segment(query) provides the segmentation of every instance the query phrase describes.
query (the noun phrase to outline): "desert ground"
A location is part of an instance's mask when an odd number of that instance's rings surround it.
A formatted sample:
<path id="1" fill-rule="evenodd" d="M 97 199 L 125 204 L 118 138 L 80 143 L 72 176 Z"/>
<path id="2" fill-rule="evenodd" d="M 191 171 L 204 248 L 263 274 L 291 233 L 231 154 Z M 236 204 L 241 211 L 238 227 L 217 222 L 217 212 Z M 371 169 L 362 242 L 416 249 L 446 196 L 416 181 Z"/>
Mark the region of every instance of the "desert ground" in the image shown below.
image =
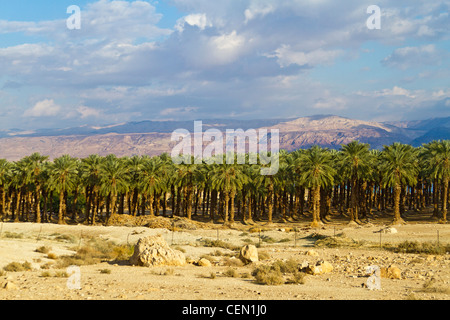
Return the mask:
<path id="1" fill-rule="evenodd" d="M 405 253 L 390 249 L 406 240 L 443 246 L 448 245 L 450 237 L 449 225 L 411 215 L 405 225 L 389 226 L 390 216 L 382 217 L 370 222 L 350 225 L 346 219 L 334 218 L 317 229 L 310 229 L 308 219 L 292 222 L 276 222 L 269 224 L 263 221 L 246 224 L 238 222 L 226 227 L 219 223 L 191 222 L 180 218 L 175 229 L 172 219 L 159 217 L 157 224 L 137 225 L 135 221 L 128 220 L 120 225 L 108 226 L 67 225 L 0 222 L 0 300 L 413 300 L 448 300 L 450 296 L 450 256 L 448 252 L 437 254 L 425 252 Z M 140 238 L 160 234 L 171 247 L 184 253 L 188 262 L 185 266 L 169 266 L 147 267 L 132 266 L 125 260 L 105 260 L 81 266 L 81 289 L 69 288 L 66 269 L 57 266 L 58 257 L 71 256 L 90 241 L 107 242 L 132 247 Z M 257 283 L 252 273 L 258 267 L 280 261 L 295 261 L 298 265 L 313 264 L 320 260 L 328 261 L 334 268 L 331 272 L 318 275 L 306 275 L 301 282 L 288 282 L 289 275 L 285 273 L 286 283 L 275 285 Z M 368 276 L 366 268 L 373 265 L 385 268 L 393 265 L 401 270 L 401 277 L 396 279 L 381 278 L 381 290 L 369 290 L 366 285 Z M 254 244 L 258 249 L 261 261 L 245 264 L 237 259 L 239 248 L 247 244 Z M 22 263 L 29 262 L 29 271 L 4 271 L 5 267 L 12 263 Z M 345 239 L 345 242 L 332 245 L 318 245 L 317 239 Z M 202 257 L 208 259 L 212 265 L 199 266 L 196 262 Z M 384 233 L 378 231 L 394 227 L 396 232 Z M 45 253 L 38 248 L 49 248 Z M 216 242 L 217 246 L 204 245 Z"/>

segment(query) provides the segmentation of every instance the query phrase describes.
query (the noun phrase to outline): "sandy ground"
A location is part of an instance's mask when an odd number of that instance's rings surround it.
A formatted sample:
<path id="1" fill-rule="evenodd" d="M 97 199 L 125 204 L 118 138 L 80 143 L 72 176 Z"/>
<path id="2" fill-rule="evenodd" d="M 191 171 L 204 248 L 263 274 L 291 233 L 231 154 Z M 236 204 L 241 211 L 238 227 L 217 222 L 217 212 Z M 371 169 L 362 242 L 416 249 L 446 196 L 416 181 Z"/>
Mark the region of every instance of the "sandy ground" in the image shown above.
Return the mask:
<path id="1" fill-rule="evenodd" d="M 152 229 L 144 227 L 116 227 L 19 223 L 0 223 L 0 269 L 12 262 L 31 262 L 33 271 L 3 273 L 0 277 L 0 300 L 246 300 L 401 300 L 410 299 L 433 300 L 448 300 L 450 296 L 450 254 L 436 256 L 430 255 L 397 253 L 379 248 L 381 224 L 373 225 L 355 226 L 342 223 L 327 225 L 318 230 L 309 229 L 307 223 L 297 223 L 298 232 L 292 231 L 293 224 L 259 224 L 263 230 L 262 234 L 249 232 L 251 226 L 239 224 L 230 230 L 211 223 L 206 229 L 184 230 L 173 232 L 166 229 Z M 204 255 L 211 255 L 218 250 L 224 255 L 234 253 L 228 249 L 201 246 L 201 239 L 221 240 L 241 247 L 250 241 L 255 244 L 270 237 L 276 242 L 262 241 L 258 250 L 265 253 L 267 259 L 250 265 L 225 265 L 219 262 L 225 256 L 217 257 L 218 263 L 208 267 L 201 267 L 191 264 L 181 267 L 159 267 L 147 268 L 107 262 L 81 267 L 81 290 L 69 289 L 66 277 L 44 277 L 41 266 L 51 261 L 46 254 L 36 252 L 37 248 L 44 246 L 52 247 L 51 252 L 58 256 L 71 254 L 90 237 L 96 237 L 122 244 L 135 244 L 141 237 L 162 234 L 168 244 L 182 249 L 188 259 L 197 260 Z M 308 275 L 304 284 L 288 284 L 273 286 L 257 284 L 250 274 L 255 267 L 261 264 L 268 264 L 281 259 L 294 259 L 300 263 L 307 261 L 313 263 L 322 259 L 329 261 L 335 269 L 330 273 L 316 276 Z M 450 225 L 431 223 L 410 223 L 402 226 L 395 226 L 398 232 L 394 234 L 381 234 L 381 245 L 395 244 L 407 240 L 424 242 L 430 241 L 448 243 L 450 239 Z M 343 232 L 348 238 L 372 242 L 373 248 L 315 248 L 313 240 L 306 237 L 314 232 L 329 236 Z M 367 281 L 366 267 L 373 265 L 387 267 L 394 264 L 402 270 L 402 279 L 381 279 L 381 290 L 371 291 L 363 286 Z M 61 235 L 72 235 L 75 240 L 70 242 L 58 240 Z M 236 277 L 226 276 L 231 267 L 235 271 Z M 317 256 L 305 255 L 311 249 L 317 252 Z M 50 268 L 49 273 L 58 272 Z M 109 273 L 102 273 L 107 268 Z"/>

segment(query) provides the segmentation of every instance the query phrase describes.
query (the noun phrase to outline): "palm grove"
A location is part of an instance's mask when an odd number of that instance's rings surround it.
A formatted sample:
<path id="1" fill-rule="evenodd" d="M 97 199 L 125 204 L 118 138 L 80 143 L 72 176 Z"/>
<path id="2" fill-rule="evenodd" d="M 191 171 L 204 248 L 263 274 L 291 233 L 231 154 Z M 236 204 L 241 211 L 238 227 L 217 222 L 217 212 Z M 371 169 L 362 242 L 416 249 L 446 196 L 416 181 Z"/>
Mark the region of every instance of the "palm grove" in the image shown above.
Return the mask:
<path id="1" fill-rule="evenodd" d="M 277 174 L 270 176 L 260 175 L 261 165 L 240 164 L 209 165 L 183 164 L 175 165 L 167 154 L 155 157 L 137 156 L 119 158 L 113 155 L 104 156 L 94 155 L 81 159 L 65 155 L 51 161 L 45 156 L 36 153 L 15 162 L 0 159 L 0 221 L 56 222 L 61 224 L 67 221 L 92 224 L 109 222 L 119 215 L 143 216 L 178 216 L 231 223 L 237 220 L 246 221 L 258 220 L 271 222 L 276 220 L 293 221 L 306 217 L 312 221 L 312 226 L 318 226 L 332 214 L 344 216 L 351 222 L 360 222 L 374 217 L 374 211 L 393 215 L 393 223 L 404 223 L 404 213 L 409 210 L 421 212 L 429 208 L 433 210 L 433 217 L 442 223 L 447 222 L 447 213 L 450 172 L 450 141 L 435 141 L 418 148 L 399 143 L 385 146 L 383 150 L 371 150 L 369 145 L 355 141 L 342 146 L 340 150 L 329 150 L 317 146 L 292 152 L 280 151 L 280 166 Z"/>

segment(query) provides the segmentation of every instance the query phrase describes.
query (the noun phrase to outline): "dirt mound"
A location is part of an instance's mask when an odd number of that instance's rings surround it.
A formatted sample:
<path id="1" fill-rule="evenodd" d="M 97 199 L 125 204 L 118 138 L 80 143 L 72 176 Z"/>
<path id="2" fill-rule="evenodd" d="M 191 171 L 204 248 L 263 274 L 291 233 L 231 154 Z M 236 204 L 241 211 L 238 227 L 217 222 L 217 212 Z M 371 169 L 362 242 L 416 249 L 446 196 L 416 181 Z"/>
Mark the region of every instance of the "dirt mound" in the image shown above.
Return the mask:
<path id="1" fill-rule="evenodd" d="M 202 227 L 201 223 L 189 220 L 185 218 L 178 217 L 170 218 L 158 216 L 159 217 L 151 216 L 142 216 L 134 217 L 130 215 L 117 215 L 108 221 L 108 225 L 113 226 L 145 227 L 153 229 L 159 229 L 178 230 L 182 229 L 187 230 L 196 230 Z"/>

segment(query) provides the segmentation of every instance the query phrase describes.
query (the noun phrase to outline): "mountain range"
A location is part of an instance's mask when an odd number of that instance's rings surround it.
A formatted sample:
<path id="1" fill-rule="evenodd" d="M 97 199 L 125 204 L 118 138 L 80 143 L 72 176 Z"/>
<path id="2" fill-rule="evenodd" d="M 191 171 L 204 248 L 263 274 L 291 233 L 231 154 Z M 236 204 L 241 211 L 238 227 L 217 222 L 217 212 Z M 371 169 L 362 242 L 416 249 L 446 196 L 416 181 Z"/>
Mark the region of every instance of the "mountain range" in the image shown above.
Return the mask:
<path id="1" fill-rule="evenodd" d="M 118 156 L 145 155 L 155 156 L 165 152 L 170 153 L 177 142 L 171 141 L 171 133 L 177 129 L 184 129 L 194 133 L 194 121 L 141 121 L 109 125 L 100 127 L 88 126 L 60 129 L 45 129 L 30 131 L 26 131 L 18 129 L 0 131 L 0 158 L 16 161 L 35 152 L 48 155 L 51 160 L 64 154 L 69 154 L 75 157 L 83 158 L 93 154 L 104 156 L 108 154 L 114 154 Z M 223 133 L 227 129 L 269 129 L 278 129 L 280 133 L 280 148 L 291 151 L 316 145 L 335 149 L 354 140 L 370 144 L 372 149 L 380 149 L 385 145 L 395 142 L 407 143 L 417 147 L 425 143 L 435 140 L 450 139 L 450 117 L 415 121 L 381 122 L 374 122 L 351 119 L 333 115 L 318 115 L 293 119 L 232 120 L 228 119 L 203 120 L 203 131 L 212 128 L 220 129 Z"/>

